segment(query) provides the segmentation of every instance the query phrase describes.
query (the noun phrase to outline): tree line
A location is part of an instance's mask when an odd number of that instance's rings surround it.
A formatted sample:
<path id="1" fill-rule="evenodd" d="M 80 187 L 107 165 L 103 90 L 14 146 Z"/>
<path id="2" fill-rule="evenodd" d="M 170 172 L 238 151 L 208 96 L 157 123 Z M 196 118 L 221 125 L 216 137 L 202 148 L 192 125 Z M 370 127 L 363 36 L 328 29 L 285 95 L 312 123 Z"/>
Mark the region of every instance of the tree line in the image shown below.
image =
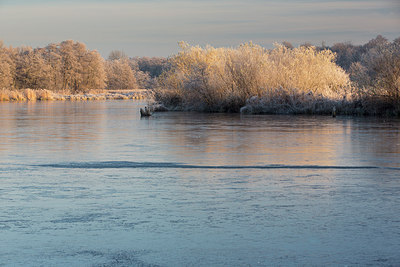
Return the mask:
<path id="1" fill-rule="evenodd" d="M 42 48 L 22 47 L 6 47 L 0 40 L 0 89 L 46 89 L 54 91 L 64 91 L 81 92 L 92 89 L 124 89 L 147 88 L 154 86 L 156 77 L 161 73 L 166 62 L 166 58 L 128 58 L 122 51 L 112 51 L 108 59 L 104 60 L 96 50 L 90 50 L 82 43 L 68 40 L 60 43 L 54 43 Z"/>
<path id="2" fill-rule="evenodd" d="M 175 109 L 186 109 L 216 111 L 236 111 L 245 106 L 259 106 L 252 112 L 269 113 L 285 113 L 289 112 L 312 113 L 330 109 L 333 105 L 338 106 L 337 101 L 353 105 L 349 110 L 360 110 L 365 113 L 383 113 L 377 109 L 383 110 L 400 111 L 400 37 L 391 42 L 380 35 L 363 45 L 354 45 L 350 42 L 338 43 L 331 46 L 321 45 L 316 47 L 307 42 L 295 48 L 289 41 L 278 44 L 271 50 L 251 43 L 243 44 L 236 48 L 214 48 L 210 46 L 203 48 L 182 43 L 180 52 L 168 58 L 156 57 L 129 57 L 121 51 L 113 50 L 107 59 L 103 59 L 96 50 L 90 50 L 82 43 L 69 40 L 52 44 L 42 48 L 20 47 L 5 47 L 0 40 L 0 89 L 46 89 L 54 91 L 66 91 L 80 92 L 92 89 L 127 89 L 142 88 L 153 89 L 157 100 Z"/>

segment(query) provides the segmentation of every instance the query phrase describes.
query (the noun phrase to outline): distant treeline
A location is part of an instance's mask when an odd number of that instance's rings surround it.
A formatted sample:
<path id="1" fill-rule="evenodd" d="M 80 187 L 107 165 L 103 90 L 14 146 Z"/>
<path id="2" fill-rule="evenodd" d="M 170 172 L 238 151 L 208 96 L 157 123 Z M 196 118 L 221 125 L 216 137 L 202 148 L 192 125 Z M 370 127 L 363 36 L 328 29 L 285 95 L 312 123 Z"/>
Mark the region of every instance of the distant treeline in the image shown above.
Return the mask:
<path id="1" fill-rule="evenodd" d="M 128 58 L 123 52 L 117 51 L 112 51 L 108 59 L 104 60 L 96 50 L 90 50 L 86 48 L 85 44 L 69 40 L 63 42 L 49 45 L 43 48 L 19 47 L 15 48 L 11 47 L 5 47 L 0 40 L 0 89 L 5 89 L 10 90 L 15 89 L 19 90 L 28 88 L 33 89 L 47 89 L 53 91 L 64 91 L 83 92 L 92 89 L 124 89 L 147 88 L 154 87 L 156 78 L 162 71 L 167 62 L 166 58 L 159 58 L 155 57 L 151 58 L 145 57 Z"/>
<path id="2" fill-rule="evenodd" d="M 236 48 L 214 48 L 210 46 L 204 48 L 190 46 L 181 42 L 181 51 L 169 60 L 169 67 L 159 78 L 159 85 L 155 95 L 156 100 L 168 108 L 176 110 L 193 110 L 215 112 L 284 113 L 330 114 L 333 110 L 341 114 L 400 115 L 400 37 L 390 42 L 382 36 L 378 36 L 364 45 L 353 45 L 349 43 L 338 43 L 330 47 L 323 46 L 317 47 L 307 43 L 296 48 L 287 42 L 276 44 L 274 49 L 267 49 L 251 43 L 244 44 Z"/>

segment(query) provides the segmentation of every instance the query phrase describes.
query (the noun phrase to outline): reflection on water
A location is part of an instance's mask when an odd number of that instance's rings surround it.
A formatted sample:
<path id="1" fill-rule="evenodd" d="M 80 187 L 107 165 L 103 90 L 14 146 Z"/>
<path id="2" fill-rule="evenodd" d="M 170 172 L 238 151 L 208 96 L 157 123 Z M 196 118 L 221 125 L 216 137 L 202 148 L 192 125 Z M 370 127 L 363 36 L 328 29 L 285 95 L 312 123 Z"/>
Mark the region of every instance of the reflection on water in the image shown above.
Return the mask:
<path id="1" fill-rule="evenodd" d="M 248 116 L 217 114 L 192 114 L 170 113 L 161 115 L 153 122 L 157 124 L 162 123 L 165 130 L 164 143 L 172 143 L 173 151 L 178 162 L 191 162 L 221 165 L 287 164 L 285 165 L 370 165 L 399 167 L 400 141 L 400 125 L 398 120 L 385 121 L 373 118 L 342 118 L 295 116 Z"/>
<path id="2" fill-rule="evenodd" d="M 2 117 L 0 128 L 2 160 L 12 163 L 13 159 L 6 155 L 13 154 L 18 162 L 22 157 L 24 162 L 37 161 L 42 157 L 41 163 L 62 161 L 117 160 L 169 162 L 214 165 L 265 165 L 272 164 L 295 165 L 362 165 L 399 167 L 400 141 L 400 121 L 393 119 L 363 118 L 341 118 L 298 116 L 242 116 L 233 114 L 159 113 L 148 119 L 140 120 L 137 110 L 140 103 L 130 102 L 39 102 L 37 103 L 1 103 L 0 110 Z"/>
<path id="3" fill-rule="evenodd" d="M 356 265 L 400 265 L 400 219 L 400 199 L 398 195 L 400 188 L 400 123 L 399 119 L 296 116 L 242 116 L 235 114 L 159 113 L 141 120 L 138 109 L 146 103 L 127 101 L 0 103 L 0 265 L 91 266 L 181 266 Z"/>

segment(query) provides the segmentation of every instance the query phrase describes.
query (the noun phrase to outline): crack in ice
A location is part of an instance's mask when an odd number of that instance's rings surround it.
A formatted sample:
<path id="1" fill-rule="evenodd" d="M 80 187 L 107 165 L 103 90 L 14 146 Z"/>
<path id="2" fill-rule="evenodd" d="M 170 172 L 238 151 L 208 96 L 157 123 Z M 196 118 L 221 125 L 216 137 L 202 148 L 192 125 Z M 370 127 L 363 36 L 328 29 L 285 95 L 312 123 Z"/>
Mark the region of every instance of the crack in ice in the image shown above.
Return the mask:
<path id="1" fill-rule="evenodd" d="M 400 168 L 390 167 L 366 166 L 347 166 L 325 165 L 285 165 L 281 164 L 259 165 L 198 165 L 177 163 L 165 162 L 143 162 L 121 161 L 104 161 L 100 162 L 80 162 L 58 163 L 44 164 L 32 165 L 38 167 L 60 168 L 73 169 L 108 169 L 131 168 L 150 168 L 173 169 L 346 169 L 350 170 L 355 169 L 381 169 L 400 170 Z"/>

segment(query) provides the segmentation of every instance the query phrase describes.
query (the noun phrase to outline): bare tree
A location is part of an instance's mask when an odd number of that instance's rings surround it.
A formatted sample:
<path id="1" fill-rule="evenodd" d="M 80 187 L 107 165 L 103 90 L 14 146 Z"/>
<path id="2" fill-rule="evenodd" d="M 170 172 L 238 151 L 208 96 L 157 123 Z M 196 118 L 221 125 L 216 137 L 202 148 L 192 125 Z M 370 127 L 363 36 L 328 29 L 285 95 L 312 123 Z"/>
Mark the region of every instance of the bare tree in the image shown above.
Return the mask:
<path id="1" fill-rule="evenodd" d="M 109 55 L 108 60 L 115 60 L 126 59 L 129 57 L 122 51 L 118 50 L 114 50 L 112 51 L 111 51 Z"/>

